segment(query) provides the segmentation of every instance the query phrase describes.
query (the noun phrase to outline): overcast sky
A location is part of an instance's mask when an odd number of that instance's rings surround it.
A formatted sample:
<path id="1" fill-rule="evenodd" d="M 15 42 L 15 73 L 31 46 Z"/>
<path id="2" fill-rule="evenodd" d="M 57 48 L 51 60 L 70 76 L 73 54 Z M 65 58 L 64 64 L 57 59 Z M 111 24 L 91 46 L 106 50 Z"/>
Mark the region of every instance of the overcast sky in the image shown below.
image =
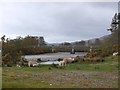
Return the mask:
<path id="1" fill-rule="evenodd" d="M 69 42 L 75 41 L 86 40 L 94 38 L 96 38 L 109 34 L 109 33 L 106 29 L 110 27 L 111 20 L 114 15 L 118 10 L 118 7 L 117 2 L 100 2 L 98 3 L 92 2 L 87 3 L 89 2 L 81 3 L 83 2 L 75 3 L 64 3 L 66 2 L 60 3 L 44 3 L 38 2 L 40 3 L 35 3 L 31 2 L 31 3 L 26 2 L 22 3 L 5 3 L 1 4 L 0 8 L 2 8 L 0 10 L 2 14 L 0 14 L 2 21 L 0 25 L 0 36 L 6 35 L 6 37 L 11 38 L 16 38 L 16 36 L 21 36 L 23 37 L 28 35 L 37 36 L 44 36 L 46 42 L 51 43 L 70 41 Z"/>

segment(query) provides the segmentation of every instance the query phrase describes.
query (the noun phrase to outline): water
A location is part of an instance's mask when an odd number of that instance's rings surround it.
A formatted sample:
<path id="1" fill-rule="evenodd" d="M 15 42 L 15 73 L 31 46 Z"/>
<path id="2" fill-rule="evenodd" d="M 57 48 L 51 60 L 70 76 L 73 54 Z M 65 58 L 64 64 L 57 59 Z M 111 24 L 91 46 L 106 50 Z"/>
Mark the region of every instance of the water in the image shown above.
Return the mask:
<path id="1" fill-rule="evenodd" d="M 41 58 L 41 60 L 44 59 L 51 60 L 55 60 L 61 58 L 70 57 L 83 56 L 87 53 L 85 52 L 77 52 L 74 54 L 70 54 L 70 52 L 59 52 L 57 53 L 49 53 L 36 55 L 25 55 L 26 60 L 27 59 L 30 59 Z"/>
<path id="2" fill-rule="evenodd" d="M 74 54 L 70 54 L 70 52 L 59 52 L 57 53 L 49 53 L 37 55 L 25 55 L 25 57 L 27 60 L 34 59 L 41 58 L 42 61 L 46 61 L 48 62 L 42 62 L 39 64 L 48 64 L 46 65 L 50 64 L 54 64 L 52 63 L 57 64 L 60 62 L 56 61 L 57 60 L 60 58 L 62 59 L 65 58 L 70 57 L 83 56 L 87 53 L 85 52 L 77 52 Z M 48 60 L 49 60 L 50 61 L 48 61 Z"/>
<path id="3" fill-rule="evenodd" d="M 46 62 L 42 62 L 39 64 L 46 65 L 57 64 L 59 64 L 59 61 L 48 61 Z"/>

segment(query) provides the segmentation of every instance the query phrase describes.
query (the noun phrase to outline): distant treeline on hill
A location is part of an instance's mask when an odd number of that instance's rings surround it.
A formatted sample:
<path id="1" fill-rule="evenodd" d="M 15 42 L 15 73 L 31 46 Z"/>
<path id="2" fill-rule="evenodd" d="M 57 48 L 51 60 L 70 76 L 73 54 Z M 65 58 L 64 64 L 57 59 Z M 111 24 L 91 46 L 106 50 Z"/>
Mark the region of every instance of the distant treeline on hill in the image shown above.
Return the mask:
<path id="1" fill-rule="evenodd" d="M 26 55 L 31 54 L 35 54 L 48 53 L 52 52 L 52 48 L 53 50 L 54 48 L 55 52 L 70 52 L 72 48 L 73 49 L 76 49 L 74 50 L 78 52 L 89 51 L 91 45 L 94 48 L 92 49 L 100 47 L 101 43 L 102 43 L 101 40 L 97 39 L 96 39 L 93 41 L 90 40 L 86 41 L 79 41 L 72 43 L 67 42 L 56 44 L 52 44 L 46 43 L 46 40 L 45 42 L 44 37 L 33 36 L 29 36 L 29 35 L 23 38 L 24 37 L 17 37 L 16 39 L 12 39 L 6 38 L 5 40 L 5 35 L 2 37 L 1 38 L 2 42 L 3 46 L 2 45 L 3 51 L 3 55 L 7 53 L 13 52 L 13 50 L 15 54 L 16 50 L 18 54 L 18 52 L 22 52 L 22 54 Z"/>

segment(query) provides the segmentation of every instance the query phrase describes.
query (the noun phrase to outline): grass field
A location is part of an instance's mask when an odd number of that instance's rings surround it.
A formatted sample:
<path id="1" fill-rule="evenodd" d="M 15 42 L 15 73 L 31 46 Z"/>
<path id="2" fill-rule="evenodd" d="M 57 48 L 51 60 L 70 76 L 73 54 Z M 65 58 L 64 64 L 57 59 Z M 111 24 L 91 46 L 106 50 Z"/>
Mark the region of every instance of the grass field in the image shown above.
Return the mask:
<path id="1" fill-rule="evenodd" d="M 45 66 L 43 65 L 39 67 L 20 67 L 22 68 L 14 67 L 3 67 L 2 70 L 2 87 L 5 88 L 118 88 L 118 56 L 114 56 L 116 57 L 107 57 L 105 58 L 105 62 L 96 63 L 84 62 L 78 62 L 70 64 L 66 64 L 68 65 L 64 68 L 56 68 L 52 66 Z"/>
<path id="2" fill-rule="evenodd" d="M 2 68 L 0 66 L 0 90 L 2 87 Z"/>

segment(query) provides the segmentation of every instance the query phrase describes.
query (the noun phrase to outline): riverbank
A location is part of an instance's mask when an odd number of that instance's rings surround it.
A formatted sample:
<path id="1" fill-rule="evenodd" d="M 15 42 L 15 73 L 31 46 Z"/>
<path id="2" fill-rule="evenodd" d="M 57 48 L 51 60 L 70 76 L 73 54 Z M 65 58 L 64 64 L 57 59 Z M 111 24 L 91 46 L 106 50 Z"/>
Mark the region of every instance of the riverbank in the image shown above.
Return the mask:
<path id="1" fill-rule="evenodd" d="M 118 88 L 118 57 L 116 56 L 114 57 L 108 57 L 104 58 L 105 60 L 105 62 L 96 63 L 84 62 L 79 62 L 68 64 L 67 65 L 65 68 L 56 68 L 53 66 L 47 66 L 43 65 L 39 67 L 20 67 L 22 68 L 14 67 L 3 67 L 3 74 L 2 72 L 3 78 L 2 76 L 3 84 L 3 88 Z"/>

